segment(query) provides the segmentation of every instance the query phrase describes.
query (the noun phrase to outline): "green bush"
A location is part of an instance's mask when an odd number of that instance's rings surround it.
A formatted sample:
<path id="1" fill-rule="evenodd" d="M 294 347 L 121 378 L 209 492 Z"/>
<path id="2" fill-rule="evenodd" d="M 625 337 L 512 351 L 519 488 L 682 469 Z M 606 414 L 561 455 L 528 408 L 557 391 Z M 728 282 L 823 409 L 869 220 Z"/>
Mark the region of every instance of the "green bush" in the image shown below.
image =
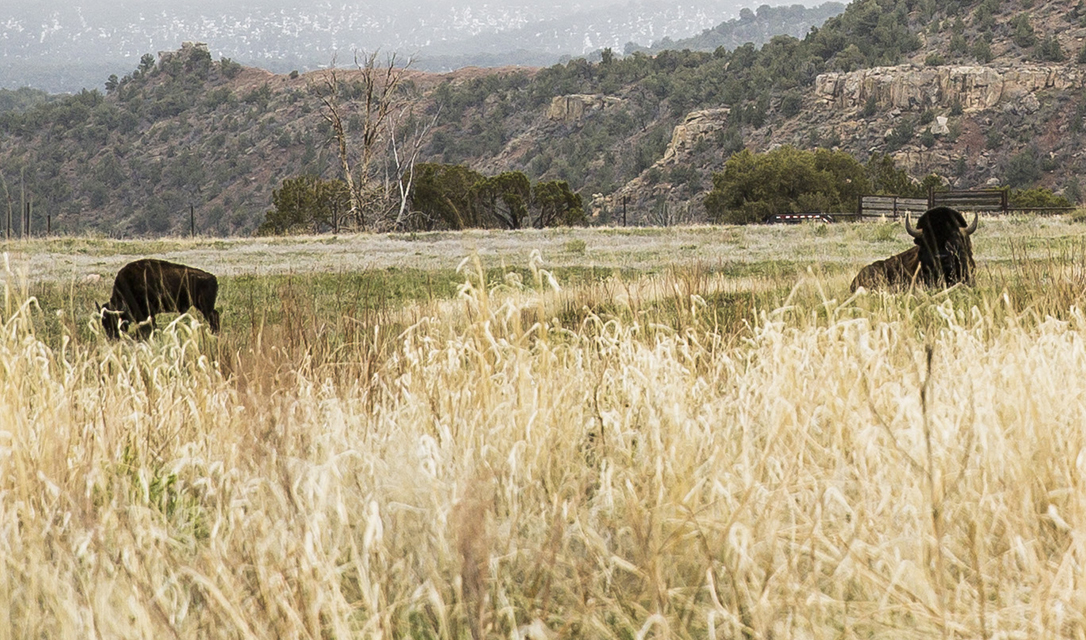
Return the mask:
<path id="1" fill-rule="evenodd" d="M 981 39 L 974 43 L 971 52 L 973 57 L 980 63 L 985 64 L 990 63 L 994 56 L 989 43 L 985 40 Z"/>
<path id="2" fill-rule="evenodd" d="M 1012 39 L 1014 43 L 1023 48 L 1033 47 L 1037 41 L 1037 37 L 1030 18 L 1029 14 L 1020 14 L 1010 22 L 1013 28 Z"/>
<path id="3" fill-rule="evenodd" d="M 1042 177 L 1041 159 L 1037 150 L 1033 148 L 1028 148 L 1013 156 L 1008 160 L 1004 170 L 1004 181 L 1013 188 L 1020 189 L 1033 185 Z"/>
<path id="4" fill-rule="evenodd" d="M 1009 192 L 1008 197 L 1009 204 L 1013 208 L 1031 209 L 1036 208 L 1069 208 L 1074 205 L 1066 197 L 1056 194 L 1049 189 L 1043 188 L 1014 189 Z"/>
<path id="5" fill-rule="evenodd" d="M 762 154 L 755 154 L 745 149 L 735 154 L 725 163 L 724 171 L 712 175 L 713 187 L 704 202 L 709 219 L 719 222 L 737 224 L 759 222 L 776 213 L 852 211 L 855 207 L 858 197 L 870 188 L 865 167 L 847 153 L 820 149 L 812 152 L 787 146 Z"/>
<path id="6" fill-rule="evenodd" d="M 1036 45 L 1037 50 L 1036 55 L 1039 60 L 1049 62 L 1061 62 L 1065 61 L 1066 57 L 1058 40 L 1053 36 L 1048 36 Z"/>

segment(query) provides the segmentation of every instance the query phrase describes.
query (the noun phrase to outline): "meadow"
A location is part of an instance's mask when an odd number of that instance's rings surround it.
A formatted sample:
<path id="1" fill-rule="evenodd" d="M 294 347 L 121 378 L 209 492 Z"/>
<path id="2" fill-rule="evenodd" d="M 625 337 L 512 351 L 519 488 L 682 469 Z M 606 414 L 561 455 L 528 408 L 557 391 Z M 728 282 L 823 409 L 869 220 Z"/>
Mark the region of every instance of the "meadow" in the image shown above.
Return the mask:
<path id="1" fill-rule="evenodd" d="M 1069 217 L 984 219 L 975 237 L 977 285 L 947 290 L 849 294 L 848 285 L 859 266 L 907 248 L 905 232 L 892 223 L 652 229 L 580 229 L 226 240 L 59 238 L 2 243 L 4 288 L 0 333 L 0 638 L 780 638 L 1086 638 L 1086 226 Z M 162 316 L 151 339 L 107 342 L 93 313 L 121 264 L 151 254 L 219 273 L 223 331 L 211 337 L 201 316 Z"/>

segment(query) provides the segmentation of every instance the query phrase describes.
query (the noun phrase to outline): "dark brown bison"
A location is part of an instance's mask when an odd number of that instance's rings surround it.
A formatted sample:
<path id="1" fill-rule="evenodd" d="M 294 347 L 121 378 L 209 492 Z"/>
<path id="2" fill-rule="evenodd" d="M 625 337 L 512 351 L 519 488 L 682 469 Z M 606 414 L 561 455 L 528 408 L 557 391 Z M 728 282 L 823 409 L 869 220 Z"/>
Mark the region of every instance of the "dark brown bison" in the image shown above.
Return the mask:
<path id="1" fill-rule="evenodd" d="M 926 286 L 951 286 L 958 283 L 972 284 L 973 274 L 975 268 L 970 237 L 978 226 L 977 214 L 968 225 L 961 213 L 948 207 L 937 207 L 929 210 L 920 217 L 914 229 L 907 214 L 905 222 L 906 231 L 914 238 L 915 246 L 904 252 L 865 266 L 851 282 L 852 292 L 862 286 L 866 288 L 910 286 L 914 281 Z"/>
<path id="2" fill-rule="evenodd" d="M 142 324 L 148 322 L 154 328 L 154 315 L 163 312 L 174 312 L 183 313 L 194 306 L 205 316 L 213 333 L 219 332 L 219 313 L 215 309 L 218 286 L 216 277 L 203 270 L 155 259 L 142 259 L 130 263 L 121 268 L 116 277 L 109 302 L 100 308 L 104 330 L 109 338 L 116 339 L 133 323 Z"/>

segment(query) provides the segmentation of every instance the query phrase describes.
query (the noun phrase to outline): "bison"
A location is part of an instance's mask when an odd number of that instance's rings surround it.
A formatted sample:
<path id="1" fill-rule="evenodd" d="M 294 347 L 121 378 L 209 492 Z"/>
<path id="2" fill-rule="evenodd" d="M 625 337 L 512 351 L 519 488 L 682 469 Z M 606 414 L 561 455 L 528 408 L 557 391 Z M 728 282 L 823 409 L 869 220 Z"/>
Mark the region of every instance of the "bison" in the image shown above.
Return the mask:
<path id="1" fill-rule="evenodd" d="M 927 286 L 951 286 L 958 283 L 972 284 L 973 272 L 975 268 L 970 237 L 977 228 L 978 222 L 977 213 L 968 225 L 960 212 L 947 207 L 937 207 L 929 210 L 920 217 L 915 228 L 911 224 L 910 217 L 906 215 L 905 223 L 906 231 L 914 238 L 915 246 L 904 252 L 865 266 L 852 281 L 850 290 L 855 291 L 858 287 L 873 288 L 882 286 L 897 287 L 906 286 L 916 281 Z"/>
<path id="2" fill-rule="evenodd" d="M 182 313 L 195 306 L 206 318 L 213 333 L 219 332 L 219 313 L 215 308 L 218 286 L 216 277 L 206 271 L 157 259 L 142 259 L 130 263 L 121 268 L 116 277 L 109 302 L 99 308 L 104 330 L 109 338 L 118 339 L 122 331 L 126 331 L 131 323 L 142 324 L 148 322 L 154 328 L 154 315 L 163 312 L 175 312 Z"/>

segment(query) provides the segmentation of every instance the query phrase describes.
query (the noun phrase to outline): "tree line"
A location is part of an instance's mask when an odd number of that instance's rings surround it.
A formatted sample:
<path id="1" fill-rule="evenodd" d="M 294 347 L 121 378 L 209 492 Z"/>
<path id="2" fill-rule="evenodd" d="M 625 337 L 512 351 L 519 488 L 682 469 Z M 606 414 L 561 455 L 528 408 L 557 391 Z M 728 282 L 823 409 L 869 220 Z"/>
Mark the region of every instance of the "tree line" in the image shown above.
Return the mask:
<path id="1" fill-rule="evenodd" d="M 712 174 L 713 187 L 704 200 L 707 217 L 715 223 L 745 224 L 762 222 L 772 215 L 783 213 L 831 213 L 855 211 L 860 197 L 864 195 L 892 195 L 904 197 L 926 197 L 930 189 L 945 189 L 944 181 L 932 173 L 920 181 L 914 181 L 887 155 L 875 155 L 864 165 L 848 153 L 821 148 L 809 151 L 790 146 L 783 146 L 760 155 L 745 149 L 733 154 L 725 163 L 722 171 Z M 1009 195 L 1012 206 L 1026 208 L 1063 208 L 1071 206 L 1071 202 L 1048 189 L 1038 187 L 1027 189 L 1011 189 Z"/>
<path id="2" fill-rule="evenodd" d="M 565 181 L 540 181 L 533 184 L 523 172 L 511 171 L 489 177 L 460 164 L 418 163 L 402 179 L 401 191 L 405 196 L 403 207 L 407 214 L 401 218 L 400 230 L 461 230 L 471 228 L 519 229 L 585 224 L 587 220 L 581 196 L 573 192 Z M 272 195 L 273 208 L 267 211 L 258 233 L 279 234 L 306 232 L 338 231 L 350 207 L 350 186 L 342 179 L 323 179 L 309 175 L 286 179 Z"/>

